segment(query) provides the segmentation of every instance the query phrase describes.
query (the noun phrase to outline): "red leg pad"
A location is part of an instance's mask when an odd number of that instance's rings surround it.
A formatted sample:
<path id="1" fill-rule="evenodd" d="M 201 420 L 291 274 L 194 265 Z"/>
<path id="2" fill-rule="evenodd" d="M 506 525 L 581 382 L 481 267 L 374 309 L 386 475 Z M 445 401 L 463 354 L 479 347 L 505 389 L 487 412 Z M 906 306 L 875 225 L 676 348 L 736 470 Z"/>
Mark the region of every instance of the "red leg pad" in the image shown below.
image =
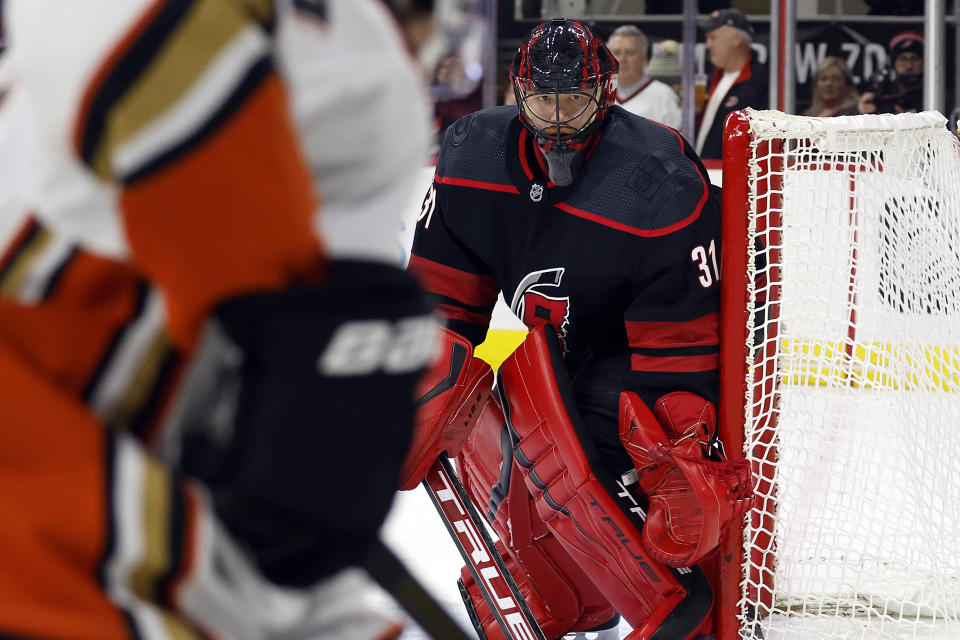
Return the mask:
<path id="1" fill-rule="evenodd" d="M 499 401 L 495 396 L 481 411 L 477 427 L 471 434 L 458 459 L 460 475 L 465 487 L 480 511 L 485 512 L 500 540 L 497 545 L 534 615 L 548 637 L 559 637 L 572 630 L 590 629 L 612 618 L 616 612 L 606 599 L 564 549 L 538 516 L 535 506 L 523 480 L 523 470 L 513 461 L 511 436 L 506 426 Z M 470 573 L 464 568 L 462 577 L 487 637 L 491 640 L 503 637 L 488 606 L 479 593 Z"/>
<path id="2" fill-rule="evenodd" d="M 709 616 L 711 598 L 708 585 L 695 603 L 685 602 L 687 592 L 670 569 L 649 554 L 641 543 L 641 534 L 600 482 L 592 468 L 578 432 L 585 430 L 575 409 L 553 328 L 542 326 L 534 329 L 517 351 L 504 362 L 500 369 L 501 393 L 507 397 L 510 424 L 520 440 L 514 447 L 515 458 L 524 469 L 524 481 L 534 500 L 539 516 L 575 561 L 634 628 L 657 629 L 669 624 L 671 637 L 686 638 Z"/>

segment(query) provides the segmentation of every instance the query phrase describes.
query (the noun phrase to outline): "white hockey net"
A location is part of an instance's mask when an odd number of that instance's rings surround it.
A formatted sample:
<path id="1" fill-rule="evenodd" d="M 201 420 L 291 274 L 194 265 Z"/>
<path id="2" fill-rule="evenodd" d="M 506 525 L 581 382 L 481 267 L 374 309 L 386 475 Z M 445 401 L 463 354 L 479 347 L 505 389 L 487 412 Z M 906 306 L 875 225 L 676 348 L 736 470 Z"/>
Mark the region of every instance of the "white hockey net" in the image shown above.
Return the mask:
<path id="1" fill-rule="evenodd" d="M 938 113 L 819 119 L 748 110 L 750 137 L 748 160 L 747 308 L 744 454 L 750 459 L 758 486 L 758 507 L 746 518 L 744 568 L 738 605 L 742 638 L 824 639 L 960 638 L 960 145 Z"/>

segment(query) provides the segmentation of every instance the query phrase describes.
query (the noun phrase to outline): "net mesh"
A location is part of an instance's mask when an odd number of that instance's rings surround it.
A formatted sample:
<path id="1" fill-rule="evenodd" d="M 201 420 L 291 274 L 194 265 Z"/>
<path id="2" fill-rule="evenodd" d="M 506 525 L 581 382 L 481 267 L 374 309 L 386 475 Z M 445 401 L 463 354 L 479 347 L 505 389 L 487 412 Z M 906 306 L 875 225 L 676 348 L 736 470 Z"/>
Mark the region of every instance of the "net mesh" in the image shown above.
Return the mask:
<path id="1" fill-rule="evenodd" d="M 758 491 L 758 506 L 745 518 L 745 560 L 740 602 L 741 638 L 889 638 L 960 638 L 960 145 L 937 113 L 819 119 L 749 110 L 751 158 L 748 163 L 748 307 L 745 454 L 751 464 Z"/>

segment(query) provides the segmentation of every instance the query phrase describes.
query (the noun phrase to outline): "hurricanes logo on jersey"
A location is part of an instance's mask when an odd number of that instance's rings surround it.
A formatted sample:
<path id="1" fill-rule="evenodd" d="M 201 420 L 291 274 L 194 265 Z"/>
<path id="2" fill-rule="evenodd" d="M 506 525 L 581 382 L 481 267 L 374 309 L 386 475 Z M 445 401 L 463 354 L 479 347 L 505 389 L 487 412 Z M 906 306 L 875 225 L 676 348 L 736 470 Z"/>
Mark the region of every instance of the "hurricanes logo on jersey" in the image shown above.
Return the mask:
<path id="1" fill-rule="evenodd" d="M 557 331 L 564 350 L 566 352 L 566 338 L 569 319 L 570 297 L 558 295 L 562 292 L 560 285 L 565 270 L 564 266 L 531 272 L 523 278 L 515 290 L 510 307 L 513 313 L 530 328 L 543 324 L 551 324 Z"/>

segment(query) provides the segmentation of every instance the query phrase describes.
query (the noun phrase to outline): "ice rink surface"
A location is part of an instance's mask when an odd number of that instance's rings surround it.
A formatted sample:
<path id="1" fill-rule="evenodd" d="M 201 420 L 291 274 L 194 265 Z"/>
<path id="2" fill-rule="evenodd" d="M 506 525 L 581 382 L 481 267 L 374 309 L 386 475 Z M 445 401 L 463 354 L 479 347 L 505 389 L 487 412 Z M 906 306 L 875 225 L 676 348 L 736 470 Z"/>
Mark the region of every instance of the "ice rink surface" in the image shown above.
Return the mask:
<path id="1" fill-rule="evenodd" d="M 463 563 L 458 551 L 443 524 L 426 491 L 419 487 L 417 489 L 398 493 L 383 532 L 384 541 L 404 563 L 410 571 L 464 629 L 472 629 L 460 597 L 456 583 Z M 408 622 L 402 638 L 406 640 L 427 640 L 428 636 L 412 622 Z M 401 610 L 384 594 L 378 605 L 390 610 Z"/>

